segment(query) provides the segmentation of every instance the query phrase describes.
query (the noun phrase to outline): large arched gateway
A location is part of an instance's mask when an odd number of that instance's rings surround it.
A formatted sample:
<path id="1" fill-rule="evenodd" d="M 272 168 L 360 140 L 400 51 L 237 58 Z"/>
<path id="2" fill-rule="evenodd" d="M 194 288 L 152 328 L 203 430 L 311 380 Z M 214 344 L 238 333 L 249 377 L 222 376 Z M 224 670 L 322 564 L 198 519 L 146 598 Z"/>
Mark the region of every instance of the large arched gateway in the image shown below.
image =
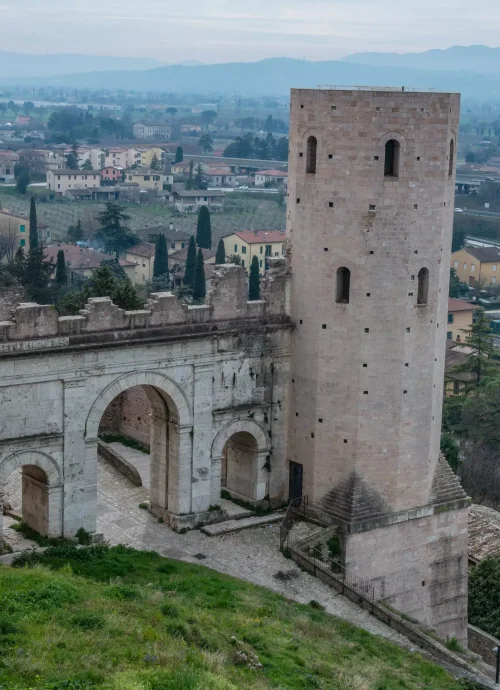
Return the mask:
<path id="1" fill-rule="evenodd" d="M 97 500 L 97 456 L 99 427 L 113 401 L 140 392 L 135 398 L 142 405 L 134 420 L 149 423 L 142 439 L 150 452 L 150 505 L 153 513 L 178 530 L 215 519 L 220 500 L 223 457 L 229 462 L 229 488 L 255 502 L 268 497 L 278 503 L 286 498 L 287 483 L 284 432 L 291 323 L 286 315 L 288 275 L 277 270 L 262 287 L 263 301 L 248 302 L 246 278 L 243 268 L 227 265 L 217 268 L 212 281 L 213 288 L 204 305 L 188 307 L 170 293 L 153 294 L 145 310 L 124 313 L 107 298 L 91 298 L 79 316 L 59 317 L 52 307 L 29 304 L 17 305 L 13 321 L 0 323 L 0 445 L 0 473 L 12 465 L 12 454 L 38 453 L 51 459 L 51 470 L 40 461 L 17 461 L 16 468 L 23 467 L 24 483 L 34 497 L 35 486 L 43 498 L 34 514 L 24 509 L 25 520 L 43 532 L 71 536 L 81 529 L 96 532 Z"/>

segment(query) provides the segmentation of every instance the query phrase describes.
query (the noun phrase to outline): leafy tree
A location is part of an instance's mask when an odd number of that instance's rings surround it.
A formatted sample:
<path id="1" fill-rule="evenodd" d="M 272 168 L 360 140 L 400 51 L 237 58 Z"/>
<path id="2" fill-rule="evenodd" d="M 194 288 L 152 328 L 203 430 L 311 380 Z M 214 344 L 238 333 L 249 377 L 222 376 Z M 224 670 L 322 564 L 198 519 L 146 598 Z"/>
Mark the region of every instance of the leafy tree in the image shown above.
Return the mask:
<path id="1" fill-rule="evenodd" d="M 115 277 L 119 280 L 126 280 L 127 276 L 124 269 L 120 264 L 119 260 L 115 257 L 111 259 L 106 259 L 101 261 L 100 266 L 108 266 L 112 272 Z"/>
<path id="2" fill-rule="evenodd" d="M 199 248 L 196 260 L 196 265 L 194 287 L 194 299 L 199 300 L 204 299 L 206 294 L 206 284 L 204 266 L 204 261 L 203 252 L 201 248 Z"/>
<path id="3" fill-rule="evenodd" d="M 260 300 L 260 282 L 259 261 L 257 257 L 258 256 L 254 256 L 251 263 L 249 281 L 249 300 L 251 301 Z"/>
<path id="4" fill-rule="evenodd" d="M 32 195 L 30 205 L 29 234 L 29 241 L 30 249 L 33 249 L 37 247 L 39 238 L 38 235 L 38 230 L 37 217 L 36 204 L 34 196 Z"/>
<path id="5" fill-rule="evenodd" d="M 197 227 L 196 242 L 197 246 L 202 248 L 211 249 L 212 243 L 211 221 L 210 212 L 207 206 L 204 205 L 200 207 L 198 215 Z"/>
<path id="6" fill-rule="evenodd" d="M 239 254 L 232 254 L 229 258 L 229 259 L 228 263 L 240 266 L 241 264 L 241 258 Z"/>
<path id="7" fill-rule="evenodd" d="M 29 251 L 27 256 L 23 283 L 25 287 L 30 300 L 39 304 L 48 304 L 52 302 L 53 297 L 53 293 L 51 277 L 54 270 L 54 263 L 48 261 L 42 246 L 36 246 Z"/>
<path id="8" fill-rule="evenodd" d="M 472 163 L 476 161 L 476 156 L 474 152 L 470 151 L 469 150 L 466 154 L 465 159 L 466 163 Z"/>
<path id="9" fill-rule="evenodd" d="M 173 116 L 177 113 L 177 108 L 173 107 L 167 107 L 165 112 L 170 115 Z"/>
<path id="10" fill-rule="evenodd" d="M 128 277 L 124 279 L 126 280 L 118 281 L 115 291 L 112 296 L 113 302 L 122 309 L 129 310 L 136 310 L 141 309 L 144 305 L 144 299 L 139 293 L 136 287 L 132 283 Z"/>
<path id="11" fill-rule="evenodd" d="M 169 273 L 168 252 L 166 240 L 164 233 L 158 234 L 156 242 L 155 255 L 153 267 L 153 277 L 168 276 Z"/>
<path id="12" fill-rule="evenodd" d="M 150 168 L 157 171 L 161 169 L 160 162 L 156 153 L 157 152 L 155 152 L 152 159 Z"/>
<path id="13" fill-rule="evenodd" d="M 110 297 L 112 300 L 116 290 L 118 281 L 114 273 L 109 265 L 100 266 L 100 267 L 93 272 L 91 284 L 91 296 L 96 297 Z"/>
<path id="14" fill-rule="evenodd" d="M 64 252 L 63 250 L 59 250 L 57 256 L 56 266 L 55 273 L 55 283 L 59 285 L 59 286 L 66 285 L 68 281 L 67 270 Z"/>
<path id="15" fill-rule="evenodd" d="M 57 309 L 60 314 L 65 315 L 78 315 L 80 310 L 84 309 L 88 299 L 92 296 L 90 286 L 85 284 L 82 289 L 78 290 L 74 289 L 64 293 L 57 303 Z"/>
<path id="16" fill-rule="evenodd" d="M 92 163 L 90 159 L 91 158 L 87 158 L 83 164 L 81 169 L 84 171 L 92 171 L 93 169 Z"/>
<path id="17" fill-rule="evenodd" d="M 460 463 L 460 452 L 459 445 L 450 433 L 444 432 L 441 436 L 440 449 L 454 472 L 457 473 Z"/>
<path id="18" fill-rule="evenodd" d="M 269 133 L 273 132 L 274 130 L 273 120 L 272 115 L 269 115 L 267 119 L 266 120 L 265 127 L 265 131 Z"/>
<path id="19" fill-rule="evenodd" d="M 194 289 L 195 284 L 196 266 L 197 257 L 196 252 L 196 248 L 195 239 L 192 235 L 189 242 L 185 268 L 184 281 L 184 286 Z"/>
<path id="20" fill-rule="evenodd" d="M 66 164 L 68 169 L 73 170 L 79 170 L 79 163 L 78 148 L 77 144 L 75 140 L 73 141 L 70 153 L 66 157 Z"/>
<path id="21" fill-rule="evenodd" d="M 465 334 L 465 344 L 472 349 L 472 353 L 468 355 L 467 359 L 463 364 L 453 367 L 452 372 L 467 374 L 468 383 L 466 387 L 467 392 L 478 387 L 485 382 L 488 378 L 498 376 L 498 368 L 495 364 L 493 358 L 495 351 L 493 340 L 493 333 L 491 329 L 489 320 L 483 309 L 478 309 L 475 321 L 469 329 L 462 329 Z"/>
<path id="22" fill-rule="evenodd" d="M 178 163 L 183 162 L 184 158 L 183 153 L 183 148 L 180 146 L 178 146 L 176 150 L 175 159 L 175 163 Z"/>
<path id="23" fill-rule="evenodd" d="M 132 230 L 123 224 L 131 219 L 124 211 L 123 207 L 118 204 L 112 202 L 108 202 L 103 212 L 99 214 L 98 219 L 100 226 L 96 234 L 96 238 L 101 242 L 106 251 L 114 253 L 118 259 L 121 253 L 138 242 L 138 238 Z"/>
<path id="24" fill-rule="evenodd" d="M 463 248 L 467 234 L 466 228 L 462 226 L 458 226 L 454 221 L 452 240 L 452 246 L 451 251 L 454 252 L 459 250 Z"/>
<path id="25" fill-rule="evenodd" d="M 16 283 L 20 285 L 24 285 L 26 270 L 27 257 L 23 248 L 19 247 L 15 253 L 13 261 L 7 266 L 7 270 L 12 276 Z"/>
<path id="26" fill-rule="evenodd" d="M 203 123 L 207 126 L 211 125 L 217 117 L 217 112 L 216 112 L 212 110 L 206 110 L 201 113 L 201 118 Z"/>
<path id="27" fill-rule="evenodd" d="M 207 189 L 207 184 L 203 175 L 203 171 L 201 163 L 198 163 L 196 170 L 196 174 L 194 182 L 197 189 Z"/>
<path id="28" fill-rule="evenodd" d="M 222 237 L 219 241 L 216 252 L 215 263 L 216 264 L 218 265 L 223 264 L 226 262 L 226 258 L 225 247 Z"/>
<path id="29" fill-rule="evenodd" d="M 468 609 L 470 623 L 496 637 L 500 637 L 500 559 L 495 557 L 487 557 L 470 570 L 468 592 L 469 596 Z"/>
<path id="30" fill-rule="evenodd" d="M 202 149 L 205 154 L 209 153 L 213 151 L 213 139 L 209 133 L 205 133 L 199 138 L 198 144 Z"/>
<path id="31" fill-rule="evenodd" d="M 17 191 L 21 194 L 26 194 L 27 189 L 30 183 L 30 174 L 28 169 L 23 167 L 19 172 L 17 176 L 17 180 L 16 185 Z"/>
<path id="32" fill-rule="evenodd" d="M 192 190 L 194 186 L 194 162 L 192 159 L 190 162 L 188 179 L 186 185 L 186 189 L 188 190 Z"/>
<path id="33" fill-rule="evenodd" d="M 451 268 L 450 271 L 449 296 L 453 298 L 459 298 L 463 290 L 463 284 L 460 280 L 454 268 Z"/>
<path id="34" fill-rule="evenodd" d="M 78 242 L 83 240 L 84 234 L 81 220 L 79 218 L 75 226 L 69 226 L 67 233 L 68 239 L 72 244 L 76 244 Z"/>
<path id="35" fill-rule="evenodd" d="M 29 101 L 25 101 L 23 104 L 23 110 L 27 116 L 30 112 L 35 109 L 35 106 L 33 102 Z"/>

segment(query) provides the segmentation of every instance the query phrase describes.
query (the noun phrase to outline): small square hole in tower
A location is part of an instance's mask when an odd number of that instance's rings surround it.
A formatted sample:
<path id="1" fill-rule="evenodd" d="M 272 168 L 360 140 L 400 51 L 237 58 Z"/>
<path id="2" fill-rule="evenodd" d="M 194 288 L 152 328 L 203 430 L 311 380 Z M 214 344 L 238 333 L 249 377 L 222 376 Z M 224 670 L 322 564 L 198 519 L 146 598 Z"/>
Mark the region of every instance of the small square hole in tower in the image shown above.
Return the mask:
<path id="1" fill-rule="evenodd" d="M 364 331 L 365 333 L 369 333 L 369 328 L 365 328 Z"/>
<path id="2" fill-rule="evenodd" d="M 329 159 L 333 159 L 333 154 L 329 154 L 328 157 Z"/>
<path id="3" fill-rule="evenodd" d="M 329 202 L 329 207 L 332 208 L 334 207 L 334 203 L 333 202 Z"/>
<path id="4" fill-rule="evenodd" d="M 420 156 L 417 156 L 416 160 L 419 161 L 420 161 Z"/>
<path id="5" fill-rule="evenodd" d="M 302 158 L 303 156 L 303 152 L 299 152 L 299 157 Z"/>
<path id="6" fill-rule="evenodd" d="M 374 156 L 374 160 L 377 161 L 379 160 L 379 156 Z"/>
<path id="7" fill-rule="evenodd" d="M 418 206 L 417 204 L 414 204 L 414 208 L 415 210 L 419 207 Z"/>
<path id="8" fill-rule="evenodd" d="M 328 252 L 329 250 L 326 246 L 324 249 L 325 252 Z"/>
<path id="9" fill-rule="evenodd" d="M 347 444 L 348 440 L 347 442 L 347 439 L 344 439 L 343 443 L 344 441 L 344 444 Z"/>
<path id="10" fill-rule="evenodd" d="M 300 198 L 297 198 L 296 201 L 297 204 L 300 204 Z"/>
<path id="11" fill-rule="evenodd" d="M 334 112 L 337 108 L 337 106 L 333 105 L 331 107 L 332 112 L 333 110 Z"/>
<path id="12" fill-rule="evenodd" d="M 369 205 L 369 210 L 374 211 L 376 209 L 376 205 L 372 204 Z"/>
<path id="13" fill-rule="evenodd" d="M 323 423 L 323 418 L 319 418 L 318 421 L 319 423 Z"/>
<path id="14" fill-rule="evenodd" d="M 322 324 L 322 329 L 326 330 L 327 328 L 327 324 Z"/>

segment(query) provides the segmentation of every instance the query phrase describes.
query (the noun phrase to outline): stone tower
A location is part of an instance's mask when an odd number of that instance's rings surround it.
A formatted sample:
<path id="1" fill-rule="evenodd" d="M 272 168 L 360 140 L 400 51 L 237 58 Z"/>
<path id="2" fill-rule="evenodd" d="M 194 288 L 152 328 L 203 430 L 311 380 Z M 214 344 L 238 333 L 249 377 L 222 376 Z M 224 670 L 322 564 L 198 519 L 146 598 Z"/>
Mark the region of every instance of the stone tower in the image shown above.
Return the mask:
<path id="1" fill-rule="evenodd" d="M 290 180 L 288 207 L 288 234 L 292 241 L 292 314 L 296 325 L 293 343 L 288 449 L 291 495 L 308 494 L 309 504 L 321 509 L 339 529 L 346 568 L 375 585 L 376 597 L 436 628 L 440 634 L 466 641 L 467 543 L 467 498 L 445 462 L 440 459 L 440 437 L 451 238 L 454 201 L 455 157 L 459 115 L 459 94 L 357 88 L 342 90 L 293 90 L 291 95 Z"/>

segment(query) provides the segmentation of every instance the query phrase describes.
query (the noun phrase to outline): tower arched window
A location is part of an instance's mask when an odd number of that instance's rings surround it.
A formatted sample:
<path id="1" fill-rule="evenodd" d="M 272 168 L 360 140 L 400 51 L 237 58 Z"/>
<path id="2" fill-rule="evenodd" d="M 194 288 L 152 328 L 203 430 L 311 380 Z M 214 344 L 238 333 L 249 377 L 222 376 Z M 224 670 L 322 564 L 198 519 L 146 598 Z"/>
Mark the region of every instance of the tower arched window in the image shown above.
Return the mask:
<path id="1" fill-rule="evenodd" d="M 400 144 L 397 140 L 391 139 L 385 144 L 385 154 L 384 175 L 387 177 L 399 177 Z"/>
<path id="2" fill-rule="evenodd" d="M 428 300 L 429 278 L 429 272 L 427 268 L 421 268 L 418 274 L 418 281 L 417 304 L 420 305 L 426 305 Z"/>
<path id="3" fill-rule="evenodd" d="M 349 303 L 350 297 L 350 291 L 351 273 L 349 269 L 345 267 L 340 267 L 337 271 L 336 296 L 336 303 Z"/>
<path id="4" fill-rule="evenodd" d="M 454 157 L 455 147 L 454 141 L 452 138 L 450 142 L 449 157 L 449 174 L 450 178 L 453 174 L 454 170 L 454 161 L 455 155 Z"/>
<path id="5" fill-rule="evenodd" d="M 307 146 L 306 171 L 308 173 L 316 173 L 317 153 L 317 139 L 313 136 L 308 137 Z"/>

